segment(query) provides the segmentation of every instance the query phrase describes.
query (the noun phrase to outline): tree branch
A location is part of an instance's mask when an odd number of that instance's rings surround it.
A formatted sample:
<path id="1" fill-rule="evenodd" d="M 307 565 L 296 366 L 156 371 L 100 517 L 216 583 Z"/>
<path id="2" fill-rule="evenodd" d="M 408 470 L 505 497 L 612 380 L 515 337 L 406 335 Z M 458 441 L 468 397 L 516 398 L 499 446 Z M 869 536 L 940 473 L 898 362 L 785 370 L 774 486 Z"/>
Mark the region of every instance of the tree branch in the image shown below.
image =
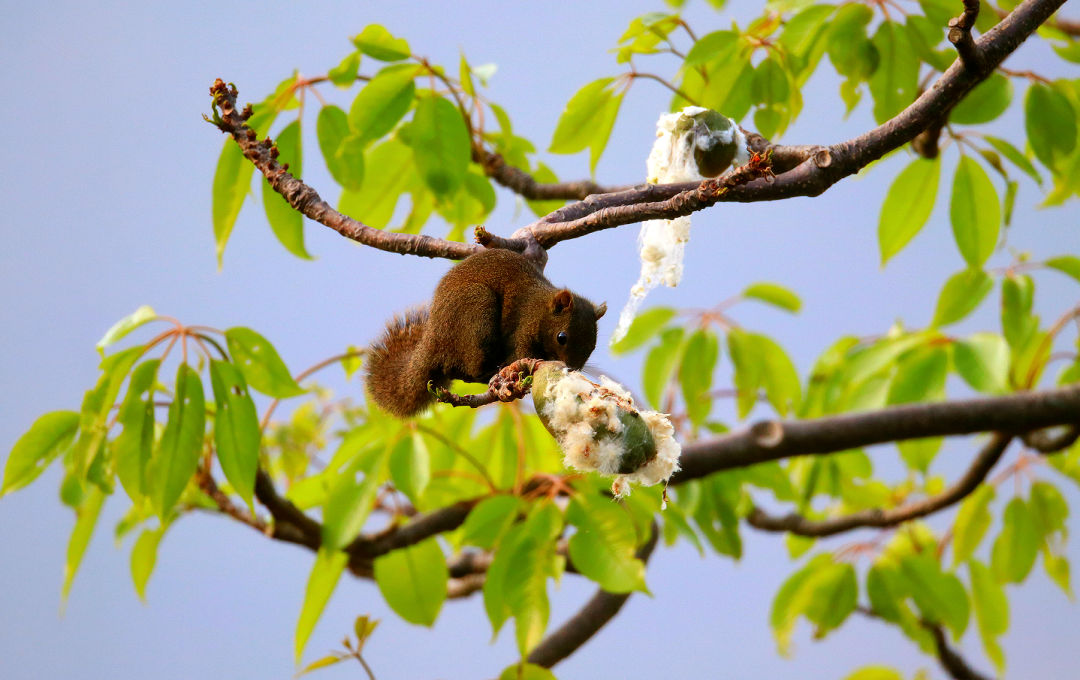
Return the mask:
<path id="1" fill-rule="evenodd" d="M 963 0 L 964 10 L 960 16 L 949 20 L 948 40 L 956 47 L 960 61 L 967 67 L 978 72 L 982 67 L 982 55 L 971 34 L 971 30 L 975 25 L 980 9 L 980 0 Z"/>
<path id="2" fill-rule="evenodd" d="M 1080 387 L 1073 385 L 1039 392 L 1027 392 L 988 398 L 892 406 L 875 411 L 826 417 L 802 421 L 761 421 L 745 429 L 684 446 L 680 462 L 682 469 L 673 476 L 670 484 L 678 484 L 716 472 L 799 455 L 826 454 L 877 444 L 936 436 L 952 436 L 992 431 L 1025 432 L 1048 427 L 1074 424 L 1080 412 Z"/>
<path id="3" fill-rule="evenodd" d="M 892 119 L 856 138 L 826 147 L 772 147 L 774 155 L 783 158 L 785 166 L 815 151 L 790 170 L 777 175 L 775 181 L 758 180 L 732 189 L 712 201 L 694 201 L 693 194 L 708 182 L 644 186 L 617 193 L 591 196 L 586 200 L 567 206 L 516 232 L 515 237 L 528 229 L 546 247 L 565 239 L 646 219 L 671 218 L 706 208 L 718 202 L 753 202 L 819 195 L 841 180 L 856 173 L 863 167 L 911 141 L 919 134 L 941 119 L 975 86 L 991 74 L 995 68 L 1063 4 L 1065 0 L 1026 0 L 996 26 L 973 43 L 980 58 L 973 66 L 958 58 L 938 80 L 913 103 Z M 589 223 L 581 222 L 584 218 L 602 211 L 608 212 Z M 638 210 L 612 210 L 625 206 L 636 206 Z M 681 194 L 688 195 L 682 201 L 670 201 Z M 578 228 L 566 229 L 564 223 L 575 223 Z"/>
<path id="4" fill-rule="evenodd" d="M 1055 434 L 1046 430 L 1032 431 L 1023 436 L 1023 441 L 1026 446 L 1044 454 L 1056 453 L 1074 444 L 1080 436 L 1080 428 L 1076 425 L 1070 425 Z"/>
<path id="5" fill-rule="evenodd" d="M 955 504 L 971 494 L 985 479 L 989 472 L 1001 457 L 1012 439 L 1012 435 L 995 433 L 960 480 L 941 493 L 922 500 L 891 509 L 874 508 L 851 514 L 820 520 L 814 520 L 796 513 L 780 517 L 770 516 L 759 508 L 754 507 L 746 519 L 750 525 L 761 530 L 776 532 L 789 532 L 803 536 L 820 537 L 829 536 L 863 527 L 888 527 L 931 514 Z"/>
<path id="6" fill-rule="evenodd" d="M 550 668 L 572 654 L 583 645 L 617 614 L 631 594 L 614 594 L 598 589 L 595 595 L 586 603 L 582 609 L 546 638 L 528 655 L 527 661 L 546 668 Z M 650 538 L 636 553 L 637 557 L 647 563 L 658 541 L 659 529 L 655 521 L 652 525 Z"/>
<path id="7" fill-rule="evenodd" d="M 370 227 L 335 210 L 319 196 L 317 192 L 287 172 L 287 167 L 276 162 L 277 150 L 269 138 L 259 141 L 255 132 L 246 122 L 251 114 L 250 107 L 239 113 L 236 109 L 237 90 L 218 79 L 210 89 L 217 110 L 212 121 L 221 131 L 230 134 L 243 150 L 244 156 L 256 166 L 273 188 L 295 209 L 309 218 L 334 230 L 346 238 L 387 252 L 454 259 L 462 259 L 483 249 L 480 245 L 454 242 L 429 236 L 388 232 Z"/>
<path id="8" fill-rule="evenodd" d="M 599 185 L 590 180 L 582 180 L 560 183 L 538 183 L 532 175 L 522 169 L 509 165 L 501 154 L 488 152 L 482 163 L 485 173 L 496 182 L 528 200 L 581 200 L 593 194 L 603 194 L 617 192 L 632 188 L 628 186 L 607 186 Z"/>
<path id="9" fill-rule="evenodd" d="M 939 660 L 942 666 L 950 676 L 956 680 L 989 680 L 989 678 L 974 670 L 961 655 L 949 646 L 944 630 L 940 625 L 923 624 L 930 632 L 934 639 Z"/>

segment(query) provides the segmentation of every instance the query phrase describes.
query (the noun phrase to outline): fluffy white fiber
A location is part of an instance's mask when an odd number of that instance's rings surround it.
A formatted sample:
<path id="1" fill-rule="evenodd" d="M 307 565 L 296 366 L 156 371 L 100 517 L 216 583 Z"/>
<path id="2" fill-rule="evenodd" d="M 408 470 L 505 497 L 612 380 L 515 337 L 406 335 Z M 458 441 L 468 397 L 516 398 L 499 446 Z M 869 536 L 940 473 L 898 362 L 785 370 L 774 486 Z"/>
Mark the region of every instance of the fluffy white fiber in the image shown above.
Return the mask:
<path id="1" fill-rule="evenodd" d="M 648 292 L 660 284 L 674 288 L 681 280 L 685 247 L 690 235 L 690 216 L 684 216 L 671 220 L 654 220 L 643 222 L 639 236 L 639 249 L 641 268 L 639 279 L 631 290 L 629 299 L 621 313 L 618 325 L 611 337 L 612 344 L 624 337 Z M 677 113 L 661 114 L 657 122 L 657 137 L 647 161 L 647 182 L 654 184 L 664 184 L 704 180 L 695 159 L 695 148 L 707 150 L 718 144 L 730 144 L 734 137 L 737 144 L 736 167 L 748 161 L 745 136 L 737 126 L 712 135 L 674 134 L 676 127 L 683 118 L 690 118 L 707 110 L 701 107 L 690 106 Z"/>
<path id="2" fill-rule="evenodd" d="M 666 414 L 650 411 L 638 411 L 656 444 L 657 455 L 632 474 L 618 474 L 627 446 L 620 435 L 625 427 L 619 418 L 619 409 L 635 410 L 633 398 L 622 386 L 603 376 L 598 386 L 576 371 L 564 371 L 560 379 L 548 381 L 542 415 L 555 434 L 564 453 L 564 464 L 571 468 L 584 471 L 595 471 L 603 475 L 616 477 L 611 488 L 617 499 L 630 493 L 630 482 L 650 486 L 668 479 L 679 467 L 680 446 L 673 436 L 674 430 Z M 598 436 L 597 429 L 607 429 Z"/>

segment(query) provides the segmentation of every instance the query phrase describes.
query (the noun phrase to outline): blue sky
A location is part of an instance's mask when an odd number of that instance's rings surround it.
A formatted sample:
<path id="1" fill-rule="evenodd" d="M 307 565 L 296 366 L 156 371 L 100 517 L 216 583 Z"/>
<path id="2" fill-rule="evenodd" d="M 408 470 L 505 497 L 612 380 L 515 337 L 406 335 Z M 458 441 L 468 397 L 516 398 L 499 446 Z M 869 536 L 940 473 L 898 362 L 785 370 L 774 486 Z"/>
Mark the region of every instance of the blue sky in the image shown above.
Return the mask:
<path id="1" fill-rule="evenodd" d="M 663 6 L 642 0 L 615 3 L 383 2 L 230 3 L 4 2 L 0 6 L 0 147 L 6 153 L 0 176 L 6 199 L 0 205 L 0 450 L 7 451 L 38 414 L 77 405 L 97 373 L 93 344 L 113 322 L 144 303 L 189 323 L 253 326 L 272 340 L 294 370 L 373 338 L 392 313 L 427 297 L 447 263 L 392 255 L 355 246 L 316 224 L 308 223 L 309 263 L 292 257 L 273 239 L 256 196 L 241 213 L 221 271 L 217 272 L 210 221 L 210 182 L 223 137 L 199 117 L 209 110 L 208 87 L 217 76 L 238 84 L 242 101 L 260 99 L 296 67 L 305 75 L 323 74 L 351 49 L 347 37 L 380 22 L 435 62 L 456 66 L 459 48 L 475 63 L 498 63 L 489 94 L 509 111 L 517 131 L 545 148 L 564 103 L 584 82 L 622 70 L 608 51 L 632 17 Z M 59 475 L 54 469 L 31 487 L 0 501 L 0 676 L 7 678 L 289 678 L 292 673 L 292 637 L 312 556 L 218 517 L 184 517 L 163 542 L 145 607 L 129 583 L 127 548 L 116 550 L 110 533 L 127 500 L 114 496 L 82 565 L 65 617 L 56 615 L 71 513 L 57 498 Z M 883 271 L 877 261 L 876 226 L 882 198 L 905 159 L 897 156 L 862 177 L 847 179 L 821 197 L 768 204 L 722 205 L 695 217 L 683 284 L 676 291 L 656 290 L 649 301 L 685 307 L 710 306 L 754 281 L 772 280 L 797 290 L 805 304 L 798 317 L 749 305 L 734 312 L 740 323 L 778 338 L 802 371 L 839 335 L 881 333 L 898 318 L 915 327 L 929 323 L 941 283 L 963 265 L 949 231 L 946 180 L 928 227 Z M 636 595 L 613 623 L 558 670 L 560 678 L 681 677 L 839 679 L 862 664 L 878 662 L 942 673 L 893 628 L 858 620 L 819 643 L 800 630 L 792 659 L 778 658 L 766 620 L 773 593 L 790 570 L 781 538 L 745 532 L 745 559 L 700 558 L 686 545 L 657 551 L 647 576 L 654 598 Z M 379 678 L 487 678 L 514 660 L 511 634 L 492 645 L 480 598 L 448 603 L 433 631 L 408 625 L 387 611 L 373 583 L 344 580 L 309 644 L 311 657 L 333 648 L 361 612 L 383 618 L 366 655 Z M 1012 590 L 1012 630 L 1004 639 L 1010 670 L 1021 676 L 1064 677 L 1075 665 L 1064 651 L 1080 646 L 1080 614 L 1038 569 L 1023 587 Z M 618 311 L 637 276 L 636 225 L 561 244 L 551 252 L 548 276 Z M 669 94 L 655 83 L 638 82 L 628 96 L 596 178 L 613 183 L 641 182 L 657 114 L 668 106 Z M 1038 189 L 1023 178 L 1009 243 L 1040 258 L 1080 250 L 1077 206 L 1037 211 Z M 866 104 L 843 123 L 835 76 L 826 64 L 803 92 L 807 106 L 785 141 L 825 144 L 849 138 L 873 126 Z M 1050 318 L 1076 303 L 1079 289 L 1062 275 L 1037 274 L 1037 306 Z M 740 2 L 724 16 L 692 2 L 687 16 L 700 35 L 757 13 L 761 3 Z M 1009 65 L 1074 78 L 1077 69 L 1056 59 L 1045 45 L 1025 45 Z M 594 589 L 570 575 L 553 594 L 552 625 L 562 622 Z M 641 356 L 613 360 L 601 344 L 592 363 L 636 387 Z M 510 193 L 499 190 L 499 207 L 486 226 L 503 235 L 525 222 Z M 933 469 L 954 476 L 973 455 L 973 441 L 951 440 Z M 305 179 L 332 200 L 337 194 L 321 160 L 309 153 Z M 543 156 L 564 179 L 586 175 L 586 157 Z M 996 328 L 995 304 L 987 302 L 957 333 Z M 1022 143 L 1022 120 L 1016 107 L 990 128 Z M 882 447 L 873 457 L 884 470 L 897 470 L 895 448 Z M 961 646 L 982 668 L 988 667 L 971 632 Z M 358 668 L 338 667 L 314 677 L 357 678 Z M 327 382 L 342 395 L 360 396 L 357 383 Z M 305 146 L 314 150 L 313 111 L 306 117 Z M 602 340 L 614 329 L 616 313 L 602 321 Z M 949 155 L 942 178 L 950 177 L 955 158 Z M 722 359 L 718 382 L 731 375 Z M 330 100 L 348 101 L 328 87 Z"/>

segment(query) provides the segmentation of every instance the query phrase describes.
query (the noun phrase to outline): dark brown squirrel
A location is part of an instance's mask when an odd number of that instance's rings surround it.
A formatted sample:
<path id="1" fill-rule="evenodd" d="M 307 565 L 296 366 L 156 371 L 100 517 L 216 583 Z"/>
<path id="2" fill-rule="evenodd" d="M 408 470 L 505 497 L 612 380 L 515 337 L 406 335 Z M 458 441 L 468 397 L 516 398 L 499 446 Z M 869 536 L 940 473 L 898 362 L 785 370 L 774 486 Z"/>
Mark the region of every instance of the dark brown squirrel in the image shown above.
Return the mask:
<path id="1" fill-rule="evenodd" d="M 562 361 L 572 368 L 581 369 L 596 346 L 597 321 L 606 312 L 606 303 L 598 306 L 568 290 L 554 287 L 525 256 L 505 249 L 488 249 L 468 257 L 444 275 L 436 288 L 430 307 L 414 309 L 394 318 L 367 354 L 367 388 L 370 396 L 381 409 L 404 419 L 424 411 L 435 400 L 428 388 L 429 381 L 436 387 L 448 388 L 453 379 L 486 384 L 503 367 L 521 358 Z"/>

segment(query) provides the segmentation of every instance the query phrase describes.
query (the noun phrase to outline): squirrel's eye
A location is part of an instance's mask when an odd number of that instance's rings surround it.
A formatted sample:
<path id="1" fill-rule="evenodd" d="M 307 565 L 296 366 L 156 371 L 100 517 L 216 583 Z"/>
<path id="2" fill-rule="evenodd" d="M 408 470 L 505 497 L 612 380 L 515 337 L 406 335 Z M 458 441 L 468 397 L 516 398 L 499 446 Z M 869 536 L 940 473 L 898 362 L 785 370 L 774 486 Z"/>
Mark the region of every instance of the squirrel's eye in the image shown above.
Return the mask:
<path id="1" fill-rule="evenodd" d="M 568 338 L 566 331 L 562 331 L 557 334 L 557 340 L 560 345 L 566 345 Z"/>

